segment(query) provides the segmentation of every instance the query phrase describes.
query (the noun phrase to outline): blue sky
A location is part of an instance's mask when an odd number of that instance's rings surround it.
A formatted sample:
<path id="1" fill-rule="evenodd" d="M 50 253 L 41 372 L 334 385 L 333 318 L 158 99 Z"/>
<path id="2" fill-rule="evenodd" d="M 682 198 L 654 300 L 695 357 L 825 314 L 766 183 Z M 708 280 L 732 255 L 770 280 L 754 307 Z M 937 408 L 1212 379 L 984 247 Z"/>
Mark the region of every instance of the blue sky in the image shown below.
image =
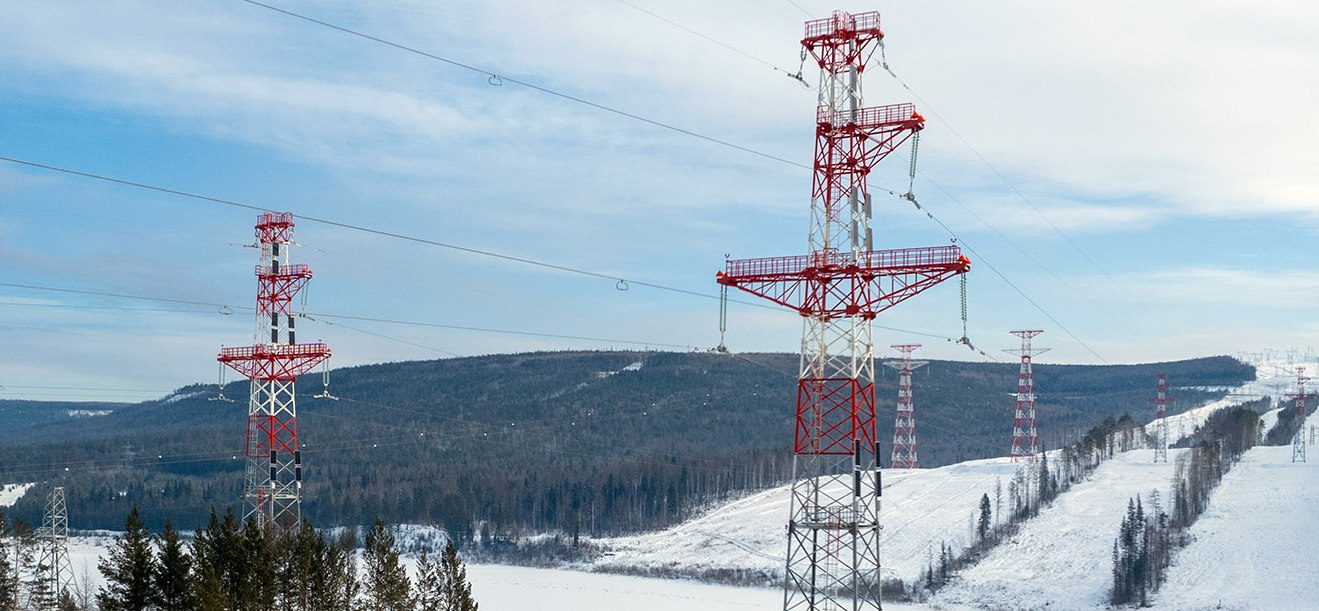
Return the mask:
<path id="1" fill-rule="evenodd" d="M 1319 344 L 1314 238 L 1319 227 L 1319 117 L 1313 112 L 1319 47 L 1310 30 L 1319 10 L 1303 2 L 1112 2 L 1100 8 L 1066 3 L 921 1 L 838 6 L 811 1 L 374 2 L 279 1 L 277 6 L 802 164 L 810 164 L 815 95 L 766 65 L 796 71 L 803 19 L 836 9 L 881 10 L 894 79 L 875 65 L 866 75 L 866 104 L 914 101 L 930 121 L 922 137 L 917 197 L 972 250 L 969 337 L 995 359 L 1015 343 L 1009 329 L 1042 328 L 1043 363 L 1145 362 Z M 233 0 L 202 2 L 5 3 L 0 19 L 0 155 L 631 279 L 627 292 L 605 280 L 308 222 L 298 223 L 296 259 L 313 267 L 307 311 L 609 340 L 593 341 L 320 318 L 300 325 L 300 337 L 330 342 L 335 366 L 529 350 L 712 346 L 718 342 L 717 300 L 637 285 L 642 281 L 713 296 L 725 252 L 736 258 L 799 254 L 806 248 L 810 171 L 665 130 L 468 71 Z M 0 282 L 246 307 L 254 302 L 252 228 L 255 212 L 0 162 Z M 138 399 L 215 377 L 218 346 L 251 343 L 255 323 L 242 311 L 0 286 L 0 397 L 16 398 Z M 986 359 L 944 339 L 961 335 L 957 285 L 950 281 L 880 316 L 879 344 L 924 343 L 916 357 Z M 796 351 L 801 323 L 787 312 L 733 303 L 727 341 L 733 351 Z M 951 235 L 905 201 L 878 198 L 876 247 L 947 245 Z M 874 182 L 905 191 L 905 150 L 893 156 Z M 707 35 L 754 58 L 728 50 L 653 15 Z"/>

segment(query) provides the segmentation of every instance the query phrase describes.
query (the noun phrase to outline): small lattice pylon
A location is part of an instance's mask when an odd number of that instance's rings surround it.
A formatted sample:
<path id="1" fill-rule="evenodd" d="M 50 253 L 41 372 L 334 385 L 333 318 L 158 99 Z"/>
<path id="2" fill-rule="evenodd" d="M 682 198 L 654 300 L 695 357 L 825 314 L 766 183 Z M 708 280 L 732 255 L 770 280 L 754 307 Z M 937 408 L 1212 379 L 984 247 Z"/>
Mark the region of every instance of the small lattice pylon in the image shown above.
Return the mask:
<path id="1" fill-rule="evenodd" d="M 1016 408 L 1014 418 L 1013 437 L 1010 456 L 1013 463 L 1022 460 L 1033 463 L 1039 453 L 1034 391 L 1032 367 L 1033 356 L 1046 352 L 1049 348 L 1032 348 L 1031 339 L 1044 331 L 1042 330 L 1017 330 L 1009 332 L 1021 338 L 1021 347 L 1017 349 L 1004 349 L 1008 353 L 1020 356 L 1020 365 L 1019 382 L 1016 397 Z"/>
<path id="2" fill-rule="evenodd" d="M 67 546 L 69 530 L 68 525 L 66 496 L 64 487 L 53 487 L 47 498 L 42 525 L 35 533 L 38 541 L 40 555 L 37 565 L 38 575 L 32 595 L 36 608 L 42 611 L 59 609 L 58 603 L 62 593 L 72 594 L 74 589 L 74 577 Z"/>
<path id="3" fill-rule="evenodd" d="M 899 371 L 899 381 L 895 423 L 890 462 L 891 468 L 915 469 L 919 467 L 917 439 L 912 389 L 912 372 L 929 362 L 911 360 L 911 353 L 921 346 L 915 344 L 891 345 L 902 354 L 901 360 L 885 360 L 884 364 Z"/>
<path id="4" fill-rule="evenodd" d="M 1165 373 L 1159 373 L 1157 396 L 1150 401 L 1156 404 L 1154 454 L 1154 462 L 1167 462 L 1167 451 L 1169 443 L 1168 435 L 1167 404 L 1176 400 L 1167 393 L 1168 387 Z"/>
<path id="5" fill-rule="evenodd" d="M 1306 462 L 1306 441 L 1304 437 L 1304 424 L 1306 416 L 1305 400 L 1315 395 L 1306 391 L 1305 384 L 1310 378 L 1305 375 L 1305 367 L 1296 367 L 1297 374 L 1296 391 L 1287 393 L 1287 397 L 1295 399 L 1294 416 L 1294 424 L 1296 432 L 1293 438 L 1292 451 L 1292 462 Z"/>

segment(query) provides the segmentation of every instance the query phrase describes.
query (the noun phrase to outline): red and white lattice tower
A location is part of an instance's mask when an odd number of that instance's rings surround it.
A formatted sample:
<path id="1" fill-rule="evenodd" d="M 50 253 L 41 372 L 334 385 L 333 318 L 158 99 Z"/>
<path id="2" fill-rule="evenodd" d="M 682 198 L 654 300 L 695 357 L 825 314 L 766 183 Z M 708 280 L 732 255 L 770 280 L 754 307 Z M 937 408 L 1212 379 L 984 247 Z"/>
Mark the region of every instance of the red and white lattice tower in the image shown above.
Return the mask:
<path id="1" fill-rule="evenodd" d="M 1286 394 L 1290 398 L 1295 398 L 1295 407 L 1294 415 L 1296 431 L 1293 442 L 1292 462 L 1306 462 L 1306 444 L 1304 436 L 1304 423 L 1306 415 L 1305 400 L 1314 395 L 1306 392 L 1305 384 L 1310 378 L 1304 375 L 1305 367 L 1296 367 L 1297 375 L 1297 390 Z"/>
<path id="2" fill-rule="evenodd" d="M 330 350 L 325 343 L 297 344 L 295 334 L 295 321 L 290 302 L 313 276 L 309 266 L 288 262 L 294 224 L 292 213 L 266 213 L 259 216 L 255 229 L 262 257 L 255 273 L 258 279 L 256 345 L 222 349 L 217 359 L 250 379 L 250 397 L 248 413 L 244 489 L 245 517 L 255 517 L 259 522 L 285 528 L 296 526 L 300 520 L 302 477 L 301 447 L 298 440 L 295 395 L 295 380 L 330 357 Z"/>
<path id="3" fill-rule="evenodd" d="M 907 344 L 890 346 L 902 353 L 902 359 L 886 361 L 884 364 L 899 371 L 899 382 L 894 433 L 891 453 L 890 468 L 914 469 L 919 468 L 917 441 L 911 380 L 913 371 L 929 363 L 925 361 L 913 361 L 910 354 L 921 345 Z"/>
<path id="4" fill-rule="evenodd" d="M 1158 388 L 1157 395 L 1152 401 L 1156 406 L 1156 419 L 1154 452 L 1154 462 L 1167 462 L 1167 449 L 1169 445 L 1167 415 L 1167 403 L 1175 401 L 1175 397 L 1169 396 L 1167 392 L 1168 388 L 1165 374 L 1161 372 L 1158 376 Z"/>
<path id="5" fill-rule="evenodd" d="M 1022 342 L 1020 349 L 1006 349 L 1005 352 L 1019 356 L 1021 361 L 1015 411 L 1011 457 L 1012 463 L 1023 459 L 1033 463 L 1039 453 L 1032 366 L 1032 357 L 1050 350 L 1046 348 L 1033 348 L 1030 340 L 1044 330 L 1018 330 L 1009 332 L 1020 337 Z"/>
<path id="6" fill-rule="evenodd" d="M 912 104 L 865 107 L 860 77 L 883 36 L 876 11 L 855 15 L 837 11 L 830 18 L 807 22 L 802 44 L 821 69 L 816 131 L 808 255 L 729 261 L 716 281 L 793 309 L 804 318 L 797 396 L 792 488 L 785 581 L 784 610 L 859 611 L 880 608 L 879 505 L 880 481 L 874 389 L 873 320 L 877 314 L 971 267 L 957 246 L 872 251 L 871 202 L 866 180 L 873 167 L 925 126 Z"/>

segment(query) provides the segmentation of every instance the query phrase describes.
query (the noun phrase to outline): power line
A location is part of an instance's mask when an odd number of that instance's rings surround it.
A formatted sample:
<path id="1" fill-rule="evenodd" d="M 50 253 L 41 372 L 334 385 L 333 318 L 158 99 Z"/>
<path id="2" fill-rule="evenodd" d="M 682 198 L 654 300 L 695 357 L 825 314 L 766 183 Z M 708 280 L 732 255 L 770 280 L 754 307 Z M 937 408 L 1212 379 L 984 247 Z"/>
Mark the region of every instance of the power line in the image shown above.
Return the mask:
<path id="1" fill-rule="evenodd" d="M 305 317 L 350 320 L 388 324 L 438 328 L 466 331 L 541 337 L 556 339 L 568 339 L 608 343 L 688 349 L 693 347 L 689 344 L 677 344 L 561 334 L 437 323 L 328 313 L 308 312 Z M 250 307 L 159 297 L 135 295 L 123 293 L 52 287 L 18 283 L 0 282 L 0 287 L 7 287 L 125 299 L 204 306 L 219 310 L 228 309 L 232 311 L 255 311 Z M 82 306 L 88 308 L 98 309 L 104 306 Z M 360 330 L 340 324 L 340 326 L 356 331 Z M 434 348 L 417 344 L 420 347 L 440 351 Z M 105 306 L 104 309 L 119 309 Z M 368 334 L 376 334 L 369 332 L 361 331 Z"/>
<path id="2" fill-rule="evenodd" d="M 625 0 L 615 0 L 624 5 L 721 47 L 725 49 L 766 66 L 789 77 L 810 90 L 810 85 L 802 77 L 802 71 L 801 67 L 794 73 L 779 67 L 768 61 L 753 55 L 717 39 L 642 7 Z M 804 66 L 805 55 L 802 55 L 802 65 Z"/>
<path id="3" fill-rule="evenodd" d="M 245 3 L 387 46 L 474 72 L 489 77 L 492 83 L 510 82 L 543 93 L 647 124 L 775 161 L 804 168 L 808 166 L 787 159 L 671 124 L 646 117 L 529 82 L 500 74 L 496 71 L 486 69 L 381 38 L 369 34 L 254 0 L 239 0 Z"/>
<path id="4" fill-rule="evenodd" d="M 619 287 L 639 286 L 709 299 L 720 299 L 717 295 L 710 294 L 607 274 L 599 272 L 486 250 L 433 240 L 405 234 L 300 214 L 295 214 L 300 220 L 467 253 L 514 262 L 616 282 Z M 261 212 L 274 211 L 261 206 L 123 179 L 63 167 L 0 156 L 0 161 L 136 188 L 202 201 Z M 736 300 L 729 300 L 735 303 L 773 309 L 772 306 Z M 186 302 L 176 302 L 192 305 L 198 304 Z"/>
<path id="5" fill-rule="evenodd" d="M 411 53 L 515 84 L 642 122 L 801 168 L 810 170 L 809 166 L 672 125 L 647 118 L 522 80 L 503 76 L 488 70 L 278 7 L 253 0 L 239 0 L 245 3 Z M 620 287 L 632 284 L 717 300 L 717 296 L 684 289 L 622 278 L 607 274 L 474 248 L 314 217 L 298 215 L 308 221 L 444 248 L 613 281 L 617 281 Z M 0 157 L 4 161 L 186 197 L 259 211 L 269 211 L 263 207 L 115 178 L 6 157 Z M 986 260 L 982 259 L 996 274 L 1051 320 L 1057 321 Z M 743 53 L 726 44 L 670 21 L 673 25 L 680 27 L 739 53 Z M 736 303 L 758 307 L 773 308 L 765 304 L 732 300 Z M 668 20 L 625 1 L 619 1 L 661 19 Z M 952 237 L 958 236 L 927 212 L 927 216 L 939 223 Z M 897 191 L 880 188 L 896 197 L 902 197 Z M 1087 345 L 1086 349 L 1102 361 L 1107 362 Z M 1085 344 L 1070 331 L 1066 332 L 1080 343 Z M 804 13 L 810 14 L 795 3 L 791 3 Z"/>

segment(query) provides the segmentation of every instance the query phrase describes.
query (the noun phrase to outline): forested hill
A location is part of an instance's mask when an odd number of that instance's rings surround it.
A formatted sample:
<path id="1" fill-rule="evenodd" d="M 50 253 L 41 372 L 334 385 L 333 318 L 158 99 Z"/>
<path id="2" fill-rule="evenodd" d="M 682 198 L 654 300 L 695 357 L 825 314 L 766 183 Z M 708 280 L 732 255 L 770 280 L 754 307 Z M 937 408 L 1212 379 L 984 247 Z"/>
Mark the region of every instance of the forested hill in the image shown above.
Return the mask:
<path id="1" fill-rule="evenodd" d="M 508 534 L 554 530 L 602 535 L 662 527 L 731 492 L 769 486 L 789 476 L 797 355 L 627 352 L 559 352 L 489 356 L 362 366 L 331 371 L 331 391 L 339 400 L 312 397 L 323 390 L 320 376 L 306 376 L 298 386 L 299 427 L 306 465 L 304 514 L 319 526 L 368 523 L 377 516 L 391 522 L 443 524 L 461 535 L 478 526 Z M 222 507 L 238 498 L 242 477 L 247 389 L 245 382 L 227 385 L 223 393 L 237 402 L 214 401 L 216 386 L 188 386 L 161 400 L 123 406 L 97 406 L 109 415 L 70 417 L 68 405 L 24 402 L 22 414 L 0 403 L 0 483 L 43 481 L 66 486 L 73 528 L 117 528 L 132 503 L 153 526 L 172 518 L 176 527 L 190 529 L 204 521 L 212 504 Z M 1114 366 L 1036 366 L 1040 431 L 1043 444 L 1053 447 L 1068 434 L 1128 413 L 1141 422 L 1149 420 L 1157 372 L 1167 373 L 1178 395 L 1177 410 L 1189 408 L 1223 394 L 1200 389 L 1236 385 L 1254 378 L 1254 368 L 1229 357 L 1214 357 L 1170 363 Z M 913 385 L 922 465 L 931 466 L 1007 453 L 1011 432 L 1018 364 L 935 361 L 916 372 Z M 877 391 L 882 440 L 887 451 L 896 397 L 897 372 L 880 366 Z M 13 509 L 26 520 L 39 522 L 43 488 L 38 486 Z"/>

